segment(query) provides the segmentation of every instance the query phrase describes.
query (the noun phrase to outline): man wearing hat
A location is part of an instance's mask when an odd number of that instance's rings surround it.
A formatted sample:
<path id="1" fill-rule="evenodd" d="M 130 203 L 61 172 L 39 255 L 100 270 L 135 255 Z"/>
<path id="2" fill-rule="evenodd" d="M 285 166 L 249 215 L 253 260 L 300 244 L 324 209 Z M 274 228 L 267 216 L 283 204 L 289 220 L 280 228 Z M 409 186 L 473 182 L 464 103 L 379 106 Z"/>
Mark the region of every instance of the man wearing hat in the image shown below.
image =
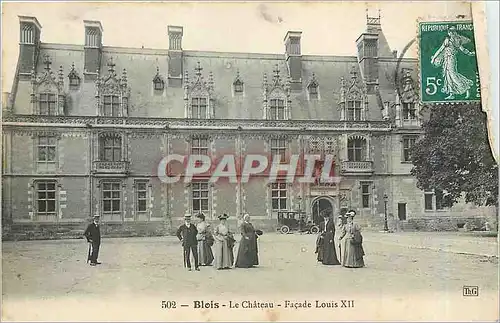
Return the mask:
<path id="1" fill-rule="evenodd" d="M 184 266 L 188 268 L 189 271 L 192 271 L 191 266 L 190 255 L 192 251 L 193 256 L 195 263 L 195 271 L 200 271 L 199 266 L 197 245 L 198 245 L 197 237 L 198 231 L 195 225 L 191 223 L 191 215 L 184 215 L 185 223 L 180 226 L 177 231 L 176 235 L 181 242 L 183 247 L 184 261 Z"/>
<path id="2" fill-rule="evenodd" d="M 86 231 L 85 229 L 84 235 L 89 243 L 89 253 L 87 262 L 90 261 L 90 266 L 94 266 L 101 263 L 97 261 L 100 247 L 101 237 L 99 223 L 100 215 L 94 215 L 93 222 L 88 225 Z"/>

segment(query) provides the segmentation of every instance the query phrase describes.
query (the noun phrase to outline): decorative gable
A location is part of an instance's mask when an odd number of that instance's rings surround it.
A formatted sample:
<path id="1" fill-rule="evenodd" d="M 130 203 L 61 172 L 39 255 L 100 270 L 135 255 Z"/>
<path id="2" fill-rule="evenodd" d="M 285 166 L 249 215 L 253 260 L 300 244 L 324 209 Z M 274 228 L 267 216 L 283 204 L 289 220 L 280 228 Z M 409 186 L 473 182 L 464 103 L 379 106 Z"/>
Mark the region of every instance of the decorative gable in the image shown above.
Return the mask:
<path id="1" fill-rule="evenodd" d="M 35 70 L 32 70 L 31 77 L 31 101 L 30 99 L 32 114 L 53 115 L 64 115 L 65 94 L 64 91 L 64 78 L 62 66 L 60 66 L 57 78 L 52 72 L 51 67 L 52 61 L 48 55 L 44 55 L 43 63 L 45 66 L 43 75 L 37 76 Z"/>
<path id="2" fill-rule="evenodd" d="M 108 75 L 104 77 L 97 76 L 96 85 L 96 89 L 97 109 L 98 115 L 103 116 L 125 117 L 128 116 L 128 110 L 130 90 L 128 86 L 127 74 L 125 68 L 123 70 L 121 78 L 116 75 L 115 69 L 115 65 L 111 57 L 107 64 L 108 68 Z"/>
<path id="3" fill-rule="evenodd" d="M 81 79 L 77 72 L 75 68 L 74 63 L 72 63 L 72 66 L 70 71 L 68 75 L 69 82 L 69 86 L 70 90 L 76 90 L 78 89 L 80 85 Z"/>
<path id="4" fill-rule="evenodd" d="M 360 84 L 355 66 L 353 66 L 350 73 L 351 78 L 348 83 L 343 77 L 340 82 L 341 84 L 339 101 L 338 101 L 341 112 L 341 121 L 348 120 L 364 121 L 366 118 L 366 113 L 368 106 L 368 101 L 366 88 L 361 84 Z"/>
<path id="5" fill-rule="evenodd" d="M 264 98 L 263 103 L 264 119 L 273 120 L 287 120 L 291 119 L 291 109 L 290 86 L 290 80 L 288 77 L 284 83 L 280 75 L 280 71 L 277 63 L 273 72 L 273 78 L 270 84 L 268 82 L 266 73 L 264 73 L 263 82 L 263 94 Z"/>
<path id="6" fill-rule="evenodd" d="M 215 100 L 213 75 L 210 71 L 207 83 L 204 79 L 202 73 L 203 68 L 200 66 L 200 62 L 198 62 L 195 71 L 195 77 L 191 83 L 189 81 L 188 71 L 185 72 L 184 81 L 185 118 L 190 118 L 211 119 L 215 117 L 215 113 L 214 104 Z"/>

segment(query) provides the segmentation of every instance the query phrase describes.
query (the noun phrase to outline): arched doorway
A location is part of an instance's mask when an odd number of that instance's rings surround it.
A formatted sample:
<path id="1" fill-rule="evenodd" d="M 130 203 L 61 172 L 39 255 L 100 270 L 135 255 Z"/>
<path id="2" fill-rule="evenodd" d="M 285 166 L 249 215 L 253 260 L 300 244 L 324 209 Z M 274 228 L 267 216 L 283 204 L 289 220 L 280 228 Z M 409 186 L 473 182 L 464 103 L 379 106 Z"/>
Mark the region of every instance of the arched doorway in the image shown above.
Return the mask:
<path id="1" fill-rule="evenodd" d="M 314 224 L 319 225 L 322 221 L 322 212 L 328 209 L 332 210 L 331 211 L 330 214 L 334 214 L 334 206 L 330 198 L 326 197 L 319 197 L 314 200 L 313 200 L 311 213 L 312 215 L 312 220 Z"/>

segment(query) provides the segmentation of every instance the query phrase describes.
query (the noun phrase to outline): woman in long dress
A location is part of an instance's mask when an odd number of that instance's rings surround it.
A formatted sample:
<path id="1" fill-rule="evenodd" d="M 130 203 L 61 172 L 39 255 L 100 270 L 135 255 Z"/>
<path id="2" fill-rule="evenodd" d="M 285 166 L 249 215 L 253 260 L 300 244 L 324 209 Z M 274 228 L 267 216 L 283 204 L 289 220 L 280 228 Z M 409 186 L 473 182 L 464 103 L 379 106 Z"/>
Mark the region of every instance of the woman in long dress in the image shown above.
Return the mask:
<path id="1" fill-rule="evenodd" d="M 365 266 L 363 258 L 365 254 L 362 245 L 362 240 L 361 230 L 358 224 L 354 223 L 353 220 L 355 215 L 355 211 L 351 211 L 346 214 L 347 218 L 347 222 L 344 226 L 341 232 L 340 236 L 341 240 L 342 260 L 342 266 L 350 268 L 360 268 Z"/>
<path id="2" fill-rule="evenodd" d="M 441 92 L 449 95 L 444 99 L 453 99 L 455 95 L 460 95 L 466 93 L 466 100 L 470 95 L 470 88 L 473 86 L 474 82 L 458 72 L 457 67 L 457 55 L 461 52 L 472 57 L 476 53 L 465 48 L 462 46 L 471 41 L 467 38 L 458 34 L 455 28 L 453 26 L 449 28 L 447 36 L 440 47 L 431 58 L 431 62 L 434 66 L 442 68 L 443 86 Z"/>
<path id="3" fill-rule="evenodd" d="M 203 213 L 201 213 L 196 216 L 199 220 L 197 225 L 198 235 L 197 233 L 199 265 L 204 266 L 210 266 L 214 260 L 214 256 L 212 250 L 212 246 L 214 243 L 213 237 L 210 231 L 210 225 L 205 221 L 205 217 Z"/>
<path id="4" fill-rule="evenodd" d="M 232 249 L 232 240 L 234 239 L 227 225 L 226 221 L 228 217 L 227 214 L 224 214 L 219 216 L 220 223 L 214 228 L 214 232 L 213 234 L 215 242 L 215 259 L 214 264 L 215 268 L 219 269 L 228 269 L 232 267 L 234 259 Z"/>
<path id="5" fill-rule="evenodd" d="M 256 231 L 253 226 L 250 222 L 250 214 L 245 214 L 243 218 L 243 222 L 240 226 L 241 239 L 239 245 L 237 257 L 235 267 L 242 268 L 250 268 L 254 266 L 259 265 L 258 253 L 257 238 L 258 236 Z"/>

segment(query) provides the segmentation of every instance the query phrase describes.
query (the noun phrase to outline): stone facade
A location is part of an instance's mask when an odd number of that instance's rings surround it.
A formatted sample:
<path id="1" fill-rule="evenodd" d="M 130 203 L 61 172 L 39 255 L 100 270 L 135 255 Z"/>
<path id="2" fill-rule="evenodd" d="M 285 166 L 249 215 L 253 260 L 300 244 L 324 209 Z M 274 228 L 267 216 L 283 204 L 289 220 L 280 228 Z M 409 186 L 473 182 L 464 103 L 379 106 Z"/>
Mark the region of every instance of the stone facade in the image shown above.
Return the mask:
<path id="1" fill-rule="evenodd" d="M 405 223 L 412 219 L 486 216 L 493 211 L 460 204 L 450 209 L 436 209 L 436 195 L 427 196 L 416 186 L 405 150 L 421 132 L 420 127 L 423 118 L 413 84 L 416 79 L 416 60 L 398 57 L 390 48 L 381 29 L 380 18 L 367 18 L 367 30 L 357 39 L 358 57 L 316 56 L 301 55 L 300 46 L 301 32 L 287 32 L 284 53 L 274 55 L 188 51 L 182 49 L 183 27 L 169 26 L 169 49 L 120 48 L 103 46 L 101 22 L 85 21 L 85 46 L 40 43 L 41 24 L 34 17 L 20 17 L 21 49 L 12 93 L 7 96 L 3 120 L 3 222 L 21 238 L 48 237 L 38 231 L 50 232 L 49 237 L 69 235 L 93 214 L 100 214 L 109 235 L 155 235 L 168 233 L 181 221 L 184 214 L 203 211 L 209 220 L 215 220 L 220 213 L 228 213 L 234 220 L 247 211 L 262 228 L 275 229 L 278 210 L 303 210 L 314 222 L 325 207 L 336 213 L 349 208 L 359 209 L 359 221 L 366 226 L 378 227 L 385 212 Z M 335 155 L 334 174 L 343 178 L 338 184 L 271 184 L 264 178 L 256 178 L 247 183 L 222 181 L 164 184 L 156 177 L 159 161 L 168 154 L 186 155 L 200 150 L 215 160 L 230 152 L 240 156 L 254 153 L 270 155 L 281 149 L 285 155 L 311 153 Z M 274 195 L 282 196 L 281 204 Z"/>

